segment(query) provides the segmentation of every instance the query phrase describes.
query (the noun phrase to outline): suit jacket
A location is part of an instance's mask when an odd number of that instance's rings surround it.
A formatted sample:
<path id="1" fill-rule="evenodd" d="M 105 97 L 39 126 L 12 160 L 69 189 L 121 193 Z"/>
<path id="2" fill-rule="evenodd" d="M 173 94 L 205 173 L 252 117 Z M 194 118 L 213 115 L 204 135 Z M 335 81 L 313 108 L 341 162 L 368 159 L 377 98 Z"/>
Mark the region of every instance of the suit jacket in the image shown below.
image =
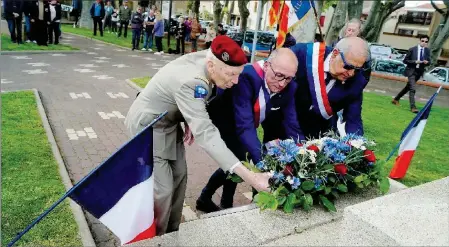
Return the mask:
<path id="1" fill-rule="evenodd" d="M 298 88 L 296 92 L 296 109 L 300 127 L 305 137 L 317 138 L 321 134 L 333 129 L 336 130 L 337 111 L 343 110 L 343 119 L 346 123 L 345 127 L 346 133 L 364 134 L 361 116 L 363 95 L 363 90 L 368 83 L 362 72 L 357 73 L 343 84 L 337 80 L 333 87 L 328 93 L 329 102 L 333 113 L 333 117 L 327 120 L 311 109 L 312 101 L 307 72 L 306 60 L 307 50 L 307 43 L 299 43 L 291 48 L 297 56 L 299 64 L 298 70 L 296 76 L 296 80 L 298 83 Z M 324 61 L 331 52 L 332 48 L 326 46 L 325 56 Z"/>
<path id="2" fill-rule="evenodd" d="M 206 107 L 212 95 L 212 84 L 206 78 L 206 58 L 207 50 L 185 55 L 171 62 L 158 71 L 132 104 L 125 120 L 125 124 L 132 135 L 136 135 L 140 131 L 159 115 L 165 111 L 168 111 L 167 115 L 155 124 L 153 128 L 154 138 L 153 142 L 154 146 L 154 156 L 164 159 L 171 160 L 177 160 L 177 143 L 182 144 L 182 130 L 180 126 L 181 121 L 187 123 L 191 130 L 197 144 L 201 147 L 219 164 L 222 169 L 226 171 L 239 162 L 239 161 L 227 147 L 221 138 L 218 130 L 212 123 L 207 112 Z"/>
<path id="3" fill-rule="evenodd" d="M 421 60 L 425 60 L 429 61 L 428 65 L 423 63 L 419 64 L 418 68 L 415 66 L 417 66 L 416 62 L 418 59 L 419 54 L 418 53 L 418 46 L 413 46 L 415 47 L 410 48 L 407 53 L 403 61 L 406 66 L 407 66 L 405 72 L 404 70 L 404 74 L 407 78 L 408 77 L 412 75 L 416 72 L 418 73 L 420 77 L 424 71 L 425 67 L 430 65 L 430 53 L 430 49 L 426 47 L 423 52 L 423 59 Z"/>
<path id="4" fill-rule="evenodd" d="M 281 123 L 282 129 L 287 133 L 288 137 L 297 139 L 301 134 L 296 115 L 294 94 L 297 86 L 294 82 L 289 83 L 285 89 L 271 98 L 268 90 L 263 79 L 258 75 L 252 64 L 246 65 L 239 77 L 238 84 L 229 89 L 225 90 L 219 98 L 212 101 L 208 108 L 212 120 L 219 130 L 223 138 L 228 146 L 240 160 L 246 160 L 246 153 L 249 153 L 251 159 L 256 163 L 261 160 L 262 153 L 261 149 L 262 145 L 257 136 L 257 127 L 275 111 L 283 112 L 286 117 Z M 269 129 L 264 128 L 264 132 L 269 132 Z"/>

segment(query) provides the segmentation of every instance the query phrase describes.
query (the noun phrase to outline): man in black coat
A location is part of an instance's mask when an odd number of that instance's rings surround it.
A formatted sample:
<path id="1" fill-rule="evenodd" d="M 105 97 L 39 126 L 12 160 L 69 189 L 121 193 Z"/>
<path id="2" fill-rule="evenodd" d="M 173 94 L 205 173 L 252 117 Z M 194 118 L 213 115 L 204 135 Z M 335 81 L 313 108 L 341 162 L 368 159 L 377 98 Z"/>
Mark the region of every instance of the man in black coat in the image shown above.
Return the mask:
<path id="1" fill-rule="evenodd" d="M 420 78 L 423 74 L 426 66 L 430 65 L 430 50 L 427 46 L 430 38 L 426 35 L 423 36 L 421 36 L 419 44 L 409 49 L 403 61 L 407 66 L 404 74 L 408 79 L 407 85 L 401 90 L 397 96 L 393 99 L 392 104 L 399 105 L 399 100 L 409 91 L 409 97 L 411 112 L 416 113 L 420 111 L 416 108 L 415 101 L 416 83 Z"/>
<path id="2" fill-rule="evenodd" d="M 18 42 L 16 43 L 20 44 L 23 43 L 22 38 L 22 15 L 24 7 L 24 1 L 22 0 L 4 0 L 4 18 L 7 20 L 8 26 L 9 31 L 11 35 L 11 41 L 14 43 Z"/>
<path id="3" fill-rule="evenodd" d="M 97 34 L 97 25 L 100 32 L 100 35 L 103 36 L 103 31 L 102 20 L 104 19 L 105 13 L 104 2 L 101 0 L 96 0 L 96 2 L 92 4 L 90 11 L 91 16 L 93 20 L 94 28 L 94 36 L 98 35 Z"/>

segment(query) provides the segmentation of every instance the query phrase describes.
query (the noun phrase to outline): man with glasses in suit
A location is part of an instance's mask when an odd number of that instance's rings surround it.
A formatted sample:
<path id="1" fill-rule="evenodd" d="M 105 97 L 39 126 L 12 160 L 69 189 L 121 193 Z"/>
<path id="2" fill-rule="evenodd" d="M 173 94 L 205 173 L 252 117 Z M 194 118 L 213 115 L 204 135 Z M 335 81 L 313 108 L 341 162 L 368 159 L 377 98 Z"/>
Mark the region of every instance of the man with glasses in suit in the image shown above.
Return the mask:
<path id="1" fill-rule="evenodd" d="M 429 36 L 425 35 L 421 36 L 419 44 L 409 49 L 403 61 L 407 66 L 404 74 L 408 79 L 407 85 L 401 90 L 397 96 L 393 99 L 392 104 L 399 105 L 399 100 L 409 91 L 409 97 L 411 112 L 416 113 L 420 111 L 416 108 L 415 101 L 416 83 L 420 78 L 423 74 L 426 66 L 430 65 L 430 49 L 426 46 L 428 46 Z"/>

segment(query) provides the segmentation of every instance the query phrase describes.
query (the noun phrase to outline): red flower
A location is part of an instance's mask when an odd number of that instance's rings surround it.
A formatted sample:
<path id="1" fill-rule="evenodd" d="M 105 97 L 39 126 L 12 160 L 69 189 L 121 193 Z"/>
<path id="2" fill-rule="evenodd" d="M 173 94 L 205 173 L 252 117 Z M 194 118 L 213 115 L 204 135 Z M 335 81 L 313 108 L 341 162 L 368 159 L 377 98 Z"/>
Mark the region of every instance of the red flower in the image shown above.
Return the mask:
<path id="1" fill-rule="evenodd" d="M 293 176 L 293 166 L 291 165 L 286 165 L 286 166 L 283 171 L 283 174 L 286 176 Z"/>
<path id="2" fill-rule="evenodd" d="M 374 152 L 371 150 L 365 150 L 364 153 L 365 159 L 369 162 L 375 162 L 376 160 L 376 158 Z"/>
<path id="3" fill-rule="evenodd" d="M 345 164 L 343 163 L 339 163 L 335 165 L 334 164 L 334 168 L 335 172 L 336 172 L 342 175 L 346 175 L 347 173 L 347 168 Z"/>
<path id="4" fill-rule="evenodd" d="M 296 144 L 298 147 L 302 147 L 304 145 L 302 143 L 298 143 Z"/>
<path id="5" fill-rule="evenodd" d="M 319 151 L 319 150 L 318 146 L 314 145 L 311 145 L 306 148 L 309 150 L 311 150 L 315 152 L 316 153 L 320 152 Z"/>

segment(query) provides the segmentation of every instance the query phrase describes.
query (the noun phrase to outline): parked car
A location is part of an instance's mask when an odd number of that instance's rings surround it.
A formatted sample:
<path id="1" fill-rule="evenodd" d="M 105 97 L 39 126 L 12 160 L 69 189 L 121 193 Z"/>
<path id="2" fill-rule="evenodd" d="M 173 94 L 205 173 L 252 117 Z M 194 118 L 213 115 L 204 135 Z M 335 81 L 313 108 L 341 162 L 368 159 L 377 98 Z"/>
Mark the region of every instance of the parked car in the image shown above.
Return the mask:
<path id="1" fill-rule="evenodd" d="M 245 34 L 243 32 L 229 33 L 227 35 L 239 44 L 241 47 L 250 51 L 252 50 L 254 34 L 254 31 L 250 30 L 247 30 Z M 260 31 L 257 36 L 256 51 L 269 51 L 271 47 L 271 46 L 275 40 L 275 38 L 273 34 L 268 32 Z"/>
<path id="2" fill-rule="evenodd" d="M 424 73 L 423 77 L 422 79 L 426 81 L 433 82 L 448 84 L 449 84 L 449 68 L 443 67 L 436 67 L 431 70 L 431 71 Z"/>
<path id="3" fill-rule="evenodd" d="M 374 44 L 370 44 L 370 48 L 371 58 L 374 59 L 389 59 L 400 60 L 402 61 L 406 54 L 401 53 L 397 50 L 391 47 L 386 45 Z"/>
<path id="4" fill-rule="evenodd" d="M 373 72 L 377 72 L 395 75 L 396 76 L 403 76 L 404 72 L 406 68 L 406 65 L 401 61 L 390 59 L 386 59 L 376 58 L 378 59 L 373 60 L 371 66 Z"/>

